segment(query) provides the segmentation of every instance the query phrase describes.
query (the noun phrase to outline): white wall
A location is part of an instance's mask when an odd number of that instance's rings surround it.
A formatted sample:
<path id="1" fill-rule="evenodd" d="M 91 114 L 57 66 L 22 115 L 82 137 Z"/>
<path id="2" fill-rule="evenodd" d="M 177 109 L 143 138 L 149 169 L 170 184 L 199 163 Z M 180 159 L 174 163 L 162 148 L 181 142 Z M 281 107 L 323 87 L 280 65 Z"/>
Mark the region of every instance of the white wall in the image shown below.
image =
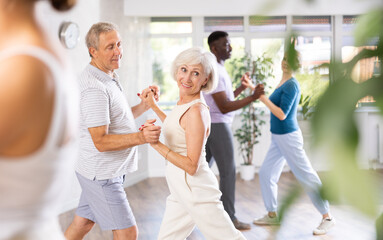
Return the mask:
<path id="1" fill-rule="evenodd" d="M 363 13 L 372 8 L 383 5 L 382 0 L 234 0 L 196 0 L 192 1 L 182 0 L 143 0 L 139 1 L 125 0 L 125 14 L 128 16 L 234 16 L 253 15 L 257 14 L 268 15 L 328 15 L 347 14 L 351 15 Z"/>
<path id="2" fill-rule="evenodd" d="M 42 24 L 46 32 L 61 49 L 69 58 L 75 73 L 80 73 L 89 61 L 89 55 L 88 55 L 85 43 L 85 35 L 92 24 L 99 21 L 100 17 L 100 0 L 79 0 L 75 7 L 68 12 L 58 12 L 52 9 L 48 1 L 37 1 L 36 12 L 38 21 Z M 59 42 L 58 33 L 60 25 L 64 21 L 72 21 L 78 24 L 80 29 L 80 40 L 77 46 L 73 49 L 64 49 Z"/>

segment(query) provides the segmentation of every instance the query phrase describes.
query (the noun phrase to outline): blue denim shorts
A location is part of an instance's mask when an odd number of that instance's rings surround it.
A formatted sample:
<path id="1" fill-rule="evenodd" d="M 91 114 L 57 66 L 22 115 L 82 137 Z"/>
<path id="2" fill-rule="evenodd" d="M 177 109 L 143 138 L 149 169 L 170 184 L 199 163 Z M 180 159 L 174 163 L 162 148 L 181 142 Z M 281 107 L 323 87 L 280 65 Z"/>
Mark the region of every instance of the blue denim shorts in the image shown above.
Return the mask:
<path id="1" fill-rule="evenodd" d="M 103 231 L 108 230 L 114 230 L 125 229 L 136 225 L 136 221 L 131 209 L 125 192 L 123 186 L 124 176 L 103 180 L 90 180 L 77 173 L 76 174 L 82 189 L 79 205 L 76 211 L 76 215 L 90 220 L 100 225 L 100 227 Z"/>

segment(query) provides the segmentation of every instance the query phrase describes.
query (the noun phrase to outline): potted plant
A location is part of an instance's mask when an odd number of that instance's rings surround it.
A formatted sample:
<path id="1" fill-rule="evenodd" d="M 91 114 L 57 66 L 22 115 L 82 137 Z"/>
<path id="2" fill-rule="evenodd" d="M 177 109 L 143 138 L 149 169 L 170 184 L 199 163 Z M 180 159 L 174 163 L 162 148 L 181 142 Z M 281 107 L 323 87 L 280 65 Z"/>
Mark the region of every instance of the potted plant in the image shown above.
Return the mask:
<path id="1" fill-rule="evenodd" d="M 301 112 L 303 120 L 307 120 L 312 116 L 314 112 L 313 111 L 313 106 L 310 105 L 311 97 L 309 96 L 304 96 L 302 93 L 301 96 L 299 104 L 301 107 Z"/>
<path id="2" fill-rule="evenodd" d="M 300 109 L 298 112 L 298 123 L 304 137 L 305 136 L 311 136 L 311 135 L 310 124 L 311 126 L 310 120 L 312 116 L 314 113 L 314 106 L 312 106 L 313 102 L 312 97 L 307 95 L 301 94 L 300 102 L 299 103 Z"/>
<path id="3" fill-rule="evenodd" d="M 253 164 L 254 148 L 255 144 L 259 143 L 259 138 L 261 135 L 261 126 L 266 122 L 258 117 L 264 115 L 264 111 L 257 108 L 254 102 L 242 108 L 241 117 L 241 124 L 240 128 L 236 129 L 234 136 L 237 140 L 239 144 L 239 149 L 243 162 L 240 170 L 242 179 L 246 180 L 250 180 L 254 178 L 254 174 L 255 168 Z M 240 84 L 240 79 L 245 72 L 249 72 L 252 80 L 254 84 L 264 84 L 266 90 L 267 86 L 266 79 L 273 77 L 273 63 L 272 59 L 265 56 L 265 54 L 262 55 L 253 59 L 248 53 L 244 56 L 233 60 L 232 75 L 234 80 L 234 84 L 236 85 Z M 241 93 L 241 97 L 252 94 L 252 90 L 248 89 Z"/>

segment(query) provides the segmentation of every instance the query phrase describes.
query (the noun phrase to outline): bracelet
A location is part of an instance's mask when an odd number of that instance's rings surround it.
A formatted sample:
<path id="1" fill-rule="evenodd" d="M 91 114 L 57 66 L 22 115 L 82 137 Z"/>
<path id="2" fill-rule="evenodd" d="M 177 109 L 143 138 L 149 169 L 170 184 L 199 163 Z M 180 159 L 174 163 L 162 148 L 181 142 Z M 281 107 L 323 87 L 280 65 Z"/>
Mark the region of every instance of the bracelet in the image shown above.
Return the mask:
<path id="1" fill-rule="evenodd" d="M 166 161 L 167 160 L 168 154 L 169 154 L 171 150 L 170 148 L 165 157 Z"/>

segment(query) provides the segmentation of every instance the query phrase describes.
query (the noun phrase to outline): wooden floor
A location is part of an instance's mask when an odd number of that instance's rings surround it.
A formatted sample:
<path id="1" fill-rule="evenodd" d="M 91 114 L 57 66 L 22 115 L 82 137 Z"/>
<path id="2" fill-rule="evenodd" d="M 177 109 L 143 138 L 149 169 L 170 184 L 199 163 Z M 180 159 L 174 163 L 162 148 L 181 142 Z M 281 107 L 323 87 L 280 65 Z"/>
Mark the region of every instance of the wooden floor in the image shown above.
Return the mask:
<path id="1" fill-rule="evenodd" d="M 252 224 L 251 230 L 243 231 L 244 236 L 250 240 L 271 240 L 275 239 L 286 240 L 370 240 L 376 239 L 375 234 L 375 225 L 374 220 L 368 218 L 358 213 L 350 207 L 345 205 L 331 205 L 331 211 L 337 222 L 336 226 L 326 235 L 322 236 L 313 236 L 312 231 L 320 222 L 321 217 L 311 203 L 308 197 L 304 193 L 288 212 L 280 228 L 274 227 L 265 227 L 257 226 Z M 165 200 L 169 193 L 165 178 L 150 178 L 125 189 L 136 219 L 139 230 L 139 240 L 153 240 L 157 238 L 162 218 L 165 208 Z M 238 176 L 236 186 L 236 216 L 242 221 L 250 223 L 253 218 L 263 216 L 265 212 L 261 195 L 258 177 L 257 175 L 253 181 L 243 181 Z M 283 173 L 279 182 L 279 200 L 289 191 L 289 189 L 292 185 L 297 183 L 294 177 L 291 173 Z M 107 240 L 112 239 L 112 233 L 109 231 L 102 232 L 97 224 L 86 237 L 85 240 Z M 64 231 L 70 223 L 74 214 L 74 210 L 60 215 L 60 223 Z M 193 232 L 187 239 L 190 240 L 200 240 L 205 239 L 197 228 Z M 380 180 L 383 180 L 383 172 L 373 172 L 379 175 Z M 383 212 L 383 199 L 381 198 L 380 207 Z M 379 191 L 383 194 L 383 185 Z"/>

